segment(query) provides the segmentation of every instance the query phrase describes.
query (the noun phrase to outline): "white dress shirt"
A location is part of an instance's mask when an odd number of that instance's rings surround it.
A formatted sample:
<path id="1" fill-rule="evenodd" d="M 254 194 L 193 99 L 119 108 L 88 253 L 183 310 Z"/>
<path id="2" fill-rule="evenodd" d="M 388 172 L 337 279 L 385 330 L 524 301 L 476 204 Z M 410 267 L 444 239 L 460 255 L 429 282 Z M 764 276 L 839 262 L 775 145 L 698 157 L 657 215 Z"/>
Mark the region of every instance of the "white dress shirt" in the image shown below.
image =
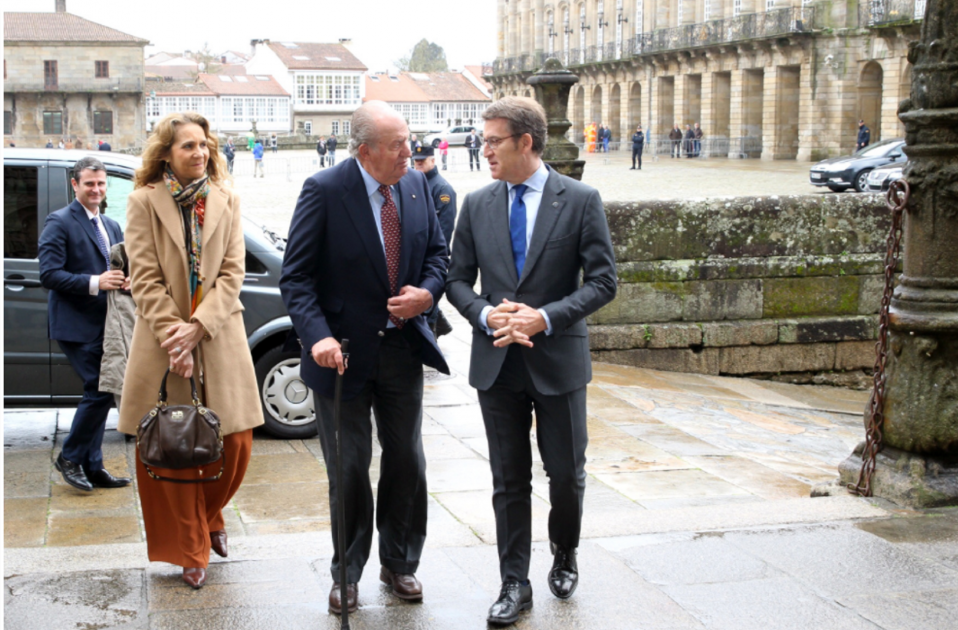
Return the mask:
<path id="1" fill-rule="evenodd" d="M 549 175 L 548 169 L 540 159 L 539 167 L 528 179 L 521 183 L 527 187 L 522 197 L 526 210 L 526 252 L 528 253 L 545 185 Z M 494 306 L 487 306 L 482 309 L 479 318 L 480 326 L 490 335 L 495 333 L 488 325 L 487 319 L 490 312 L 494 311 Z M 508 213 L 511 225 L 512 208 L 516 194 L 514 190 L 516 185 L 508 183 Z M 537 311 L 543 316 L 546 326 L 545 334 L 550 336 L 553 332 L 550 319 L 545 311 L 541 308 Z"/>
<path id="2" fill-rule="evenodd" d="M 99 212 L 95 213 L 84 207 L 87 216 L 90 221 L 95 217 L 97 218 L 97 228 L 103 237 L 108 251 L 110 250 L 111 242 L 103 221 L 102 217 Z M 90 282 L 89 289 L 90 295 L 95 296 L 99 294 L 99 275 L 92 275 L 90 278 Z"/>

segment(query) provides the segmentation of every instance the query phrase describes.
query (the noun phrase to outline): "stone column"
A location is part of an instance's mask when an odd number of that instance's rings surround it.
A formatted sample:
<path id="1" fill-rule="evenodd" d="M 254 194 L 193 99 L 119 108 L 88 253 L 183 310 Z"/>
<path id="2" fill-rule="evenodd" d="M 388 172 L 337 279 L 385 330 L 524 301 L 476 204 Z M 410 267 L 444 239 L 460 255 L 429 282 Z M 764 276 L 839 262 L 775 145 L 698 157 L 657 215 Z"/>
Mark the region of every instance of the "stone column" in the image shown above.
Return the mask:
<path id="1" fill-rule="evenodd" d="M 809 56 L 803 56 L 800 66 L 799 101 L 799 146 L 796 158 L 799 161 L 814 161 L 816 155 L 820 155 L 818 136 L 824 130 L 823 125 L 814 121 L 823 119 L 823 113 L 820 107 L 821 103 L 814 98 L 811 79 L 812 73 L 812 66 Z"/>
<path id="2" fill-rule="evenodd" d="M 921 41 L 909 49 L 909 59 L 914 65 L 911 97 L 901 102 L 900 117 L 906 128 L 908 164 L 904 175 L 912 190 L 904 221 L 903 271 L 891 302 L 883 429 L 883 450 L 879 453 L 872 482 L 873 494 L 907 506 L 926 507 L 958 504 L 958 322 L 958 257 L 953 244 L 958 240 L 958 96 L 958 65 L 953 61 L 958 55 L 958 4 L 952 0 L 928 0 Z M 855 481 L 861 461 L 855 453 L 840 466 L 843 481 Z"/>
<path id="3" fill-rule="evenodd" d="M 712 64 L 709 63 L 702 74 L 701 113 L 700 127 L 705 135 L 702 152 L 705 153 L 710 145 L 709 139 L 714 138 L 715 132 L 715 113 L 713 99 L 713 94 L 714 74 L 712 71 Z M 711 151 L 706 155 L 711 156 Z"/>
<path id="4" fill-rule="evenodd" d="M 743 110 L 744 90 L 744 70 L 737 68 L 730 71 L 731 79 L 731 89 L 729 123 L 729 158 L 736 158 L 740 157 L 740 140 L 744 133 L 744 114 Z"/>
<path id="5" fill-rule="evenodd" d="M 774 65 L 764 68 L 762 134 L 762 160 L 773 160 L 777 158 L 780 130 L 778 112 L 779 105 L 778 94 L 779 83 L 778 78 L 778 67 Z"/>
<path id="6" fill-rule="evenodd" d="M 535 35 L 533 47 L 533 52 L 537 53 L 544 52 L 547 47 L 546 38 L 547 34 L 544 30 L 546 27 L 544 12 L 544 0 L 535 0 L 534 3 L 535 18 L 534 23 Z"/>
<path id="7" fill-rule="evenodd" d="M 505 39 L 506 35 L 505 28 L 505 0 L 497 0 L 497 58 L 501 59 L 505 57 Z"/>
<path id="8" fill-rule="evenodd" d="M 686 74 L 687 68 L 680 63 L 678 66 L 678 72 L 675 77 L 675 84 L 673 114 L 674 114 L 675 122 L 679 122 L 683 133 L 689 117 L 688 106 L 688 75 Z"/>

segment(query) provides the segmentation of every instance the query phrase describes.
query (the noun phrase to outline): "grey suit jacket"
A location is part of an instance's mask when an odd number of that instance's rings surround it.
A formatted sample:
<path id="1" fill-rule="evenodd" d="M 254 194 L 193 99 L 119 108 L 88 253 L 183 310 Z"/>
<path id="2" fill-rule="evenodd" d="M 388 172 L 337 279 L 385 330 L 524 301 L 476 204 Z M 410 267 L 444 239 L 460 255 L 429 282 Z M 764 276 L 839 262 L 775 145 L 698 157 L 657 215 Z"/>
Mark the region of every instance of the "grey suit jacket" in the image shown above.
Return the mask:
<path id="1" fill-rule="evenodd" d="M 486 305 L 496 306 L 505 298 L 545 310 L 552 325 L 553 335 L 541 333 L 532 338 L 535 347 L 521 349 L 535 388 L 544 395 L 559 395 L 578 389 L 592 380 L 587 328 L 584 318 L 612 300 L 616 293 L 616 274 L 614 254 L 602 201 L 596 190 L 550 169 L 541 202 L 521 278 L 517 277 L 512 251 L 509 227 L 508 190 L 506 182 L 496 182 L 465 197 L 453 240 L 452 257 L 446 288 L 447 298 L 474 327 L 469 382 L 476 389 L 487 390 L 495 383 L 508 349 L 493 346 L 494 339 L 479 326 L 479 315 Z M 481 270 L 481 285 L 478 293 L 473 289 Z"/>

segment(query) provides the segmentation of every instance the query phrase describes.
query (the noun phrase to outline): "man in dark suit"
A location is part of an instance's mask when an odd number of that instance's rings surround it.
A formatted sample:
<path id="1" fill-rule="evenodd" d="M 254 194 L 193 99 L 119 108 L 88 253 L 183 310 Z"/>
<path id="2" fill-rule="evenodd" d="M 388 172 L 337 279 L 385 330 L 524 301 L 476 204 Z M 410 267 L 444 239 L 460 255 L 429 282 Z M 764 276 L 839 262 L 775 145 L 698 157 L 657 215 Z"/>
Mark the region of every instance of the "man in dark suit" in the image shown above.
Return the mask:
<path id="1" fill-rule="evenodd" d="M 531 500 L 532 458 L 529 434 L 535 410 L 537 443 L 550 483 L 549 537 L 555 560 L 547 581 L 552 592 L 561 599 L 571 596 L 578 583 L 576 559 L 585 486 L 586 412 L 586 385 L 591 379 L 591 361 L 585 317 L 613 299 L 617 290 L 613 249 L 602 203 L 597 190 L 553 171 L 540 160 L 547 134 L 545 111 L 531 98 L 507 97 L 492 104 L 484 113 L 485 154 L 495 183 L 464 197 L 456 230 L 447 285 L 447 298 L 474 327 L 469 381 L 477 389 L 487 435 L 494 486 L 493 502 L 496 518 L 502 590 L 489 612 L 489 623 L 509 624 L 532 605 L 532 590 L 528 578 L 531 549 Z M 473 285 L 481 274 L 481 289 L 477 294 Z"/>
<path id="2" fill-rule="evenodd" d="M 40 279 L 43 287 L 49 290 L 49 337 L 56 341 L 83 382 L 83 396 L 55 465 L 69 485 L 88 492 L 95 487 L 113 488 L 129 485 L 129 478 L 116 478 L 104 469 L 101 449 L 107 416 L 113 402 L 113 394 L 98 389 L 107 306 L 106 291 L 129 288 L 129 281 L 120 270 L 110 271 L 109 247 L 124 240 L 119 223 L 99 213 L 99 206 L 105 197 L 107 180 L 105 166 L 98 160 L 87 156 L 76 163 L 71 181 L 76 198 L 70 205 L 48 215 L 39 242 Z"/>
<path id="3" fill-rule="evenodd" d="M 303 347 L 300 375 L 313 390 L 320 426 L 319 433 L 328 473 L 333 542 L 338 534 L 335 433 L 332 415 L 335 374 L 343 374 L 342 434 L 347 559 L 335 553 L 330 567 L 334 583 L 329 596 L 330 611 L 341 613 L 339 562 L 347 562 L 347 604 L 350 612 L 357 607 L 357 585 L 370 552 L 373 533 L 373 497 L 368 474 L 372 452 L 371 409 L 375 414 L 382 454 L 375 524 L 379 534 L 380 577 L 400 599 L 422 600 L 422 587 L 415 575 L 426 536 L 427 492 L 421 432 L 424 363 L 444 373 L 450 372 L 423 315 L 441 298 L 449 259 L 425 176 L 407 168 L 410 155 L 407 124 L 397 112 L 381 101 L 371 101 L 358 108 L 351 119 L 350 158 L 305 180 L 290 227 L 280 285 L 284 300 Z M 344 359 L 339 340 L 350 339 L 348 367 Z"/>
<path id="4" fill-rule="evenodd" d="M 476 170 L 481 170 L 479 156 L 479 151 L 483 143 L 483 142 L 475 130 L 472 130 L 466 139 L 465 143 L 469 153 L 470 172 L 473 170 L 473 162 L 475 162 Z"/>
<path id="5" fill-rule="evenodd" d="M 870 129 L 865 124 L 864 120 L 859 120 L 858 124 L 859 128 L 856 147 L 856 150 L 860 150 L 866 147 L 870 144 Z"/>

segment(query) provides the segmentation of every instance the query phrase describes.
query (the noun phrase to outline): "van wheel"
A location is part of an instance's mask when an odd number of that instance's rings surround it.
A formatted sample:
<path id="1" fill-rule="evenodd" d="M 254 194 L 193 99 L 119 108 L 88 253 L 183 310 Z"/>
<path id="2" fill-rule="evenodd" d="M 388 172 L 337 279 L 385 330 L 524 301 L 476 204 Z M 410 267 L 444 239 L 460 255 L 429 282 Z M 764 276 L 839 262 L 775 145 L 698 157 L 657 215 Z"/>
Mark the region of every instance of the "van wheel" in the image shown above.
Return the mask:
<path id="1" fill-rule="evenodd" d="M 432 141 L 432 145 L 433 149 L 438 149 L 440 143 L 440 139 L 435 139 Z"/>
<path id="2" fill-rule="evenodd" d="M 264 353 L 254 365 L 263 407 L 266 431 L 277 438 L 286 439 L 304 439 L 316 436 L 318 428 L 312 392 L 300 377 L 300 353 L 296 351 L 284 351 L 282 346 L 277 346 Z"/>

